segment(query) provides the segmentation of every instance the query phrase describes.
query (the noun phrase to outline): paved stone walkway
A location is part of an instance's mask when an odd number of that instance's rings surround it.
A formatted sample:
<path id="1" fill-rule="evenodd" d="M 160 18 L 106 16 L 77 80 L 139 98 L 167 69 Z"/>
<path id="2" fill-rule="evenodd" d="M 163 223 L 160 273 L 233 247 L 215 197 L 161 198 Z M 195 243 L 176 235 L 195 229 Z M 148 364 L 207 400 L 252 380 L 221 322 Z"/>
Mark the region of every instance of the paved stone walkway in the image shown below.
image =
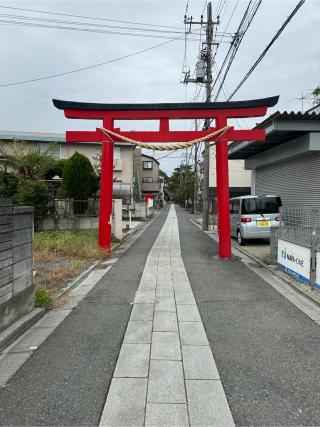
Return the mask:
<path id="1" fill-rule="evenodd" d="M 167 219 L 148 256 L 135 299 L 133 307 L 101 419 L 100 425 L 119 426 L 206 426 L 229 426 L 234 425 L 232 417 L 193 294 L 181 255 L 178 225 L 175 209 L 172 205 Z"/>

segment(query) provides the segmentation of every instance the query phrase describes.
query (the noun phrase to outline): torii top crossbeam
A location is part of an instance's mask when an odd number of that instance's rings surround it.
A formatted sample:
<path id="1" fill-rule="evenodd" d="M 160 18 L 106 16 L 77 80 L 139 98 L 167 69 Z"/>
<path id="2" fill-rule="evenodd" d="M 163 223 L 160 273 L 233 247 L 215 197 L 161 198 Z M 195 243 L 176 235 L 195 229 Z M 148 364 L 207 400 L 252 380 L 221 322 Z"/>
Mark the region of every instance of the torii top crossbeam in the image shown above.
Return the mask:
<path id="1" fill-rule="evenodd" d="M 53 102 L 56 107 L 63 110 L 67 118 L 82 119 L 103 120 L 103 126 L 116 131 L 126 137 L 133 138 L 147 142 L 184 142 L 196 138 L 200 138 L 208 134 L 218 127 L 216 126 L 205 131 L 201 130 L 195 131 L 173 131 L 169 129 L 169 119 L 207 119 L 226 120 L 230 118 L 242 118 L 264 116 L 268 107 L 274 106 L 278 101 L 279 96 L 260 99 L 243 101 L 204 103 L 172 103 L 150 104 L 114 104 L 78 102 L 58 100 L 54 99 Z M 113 126 L 114 120 L 159 120 L 160 124 L 158 131 L 121 131 Z M 101 142 L 101 131 L 97 129 L 96 131 L 67 131 L 66 136 L 67 142 Z M 254 140 L 265 139 L 265 132 L 259 129 L 249 130 L 239 130 L 229 129 L 228 134 L 228 140 L 233 141 Z M 117 143 L 121 140 L 114 139 Z"/>
<path id="2" fill-rule="evenodd" d="M 243 101 L 204 103 L 173 103 L 131 104 L 89 103 L 58 100 L 54 99 L 53 103 L 58 109 L 62 109 L 67 118 L 82 119 L 102 120 L 104 128 L 114 132 L 112 139 L 107 137 L 100 127 L 93 131 L 66 131 L 66 142 L 102 142 L 102 158 L 100 204 L 99 245 L 110 250 L 112 201 L 113 151 L 113 142 L 120 142 L 125 138 L 130 138 L 144 142 L 160 143 L 185 142 L 204 137 L 226 127 L 228 119 L 265 116 L 268 107 L 274 106 L 278 101 L 278 96 L 267 98 Z M 216 150 L 218 217 L 219 247 L 219 254 L 221 258 L 231 258 L 229 207 L 228 149 L 228 141 L 265 140 L 265 129 L 237 130 L 230 126 L 226 132 L 218 137 L 212 136 L 207 140 L 212 141 L 218 140 Z M 206 130 L 174 131 L 170 129 L 169 123 L 170 119 L 207 119 L 214 120 L 214 126 Z M 114 120 L 159 120 L 159 129 L 155 131 L 124 131 L 114 127 Z"/>

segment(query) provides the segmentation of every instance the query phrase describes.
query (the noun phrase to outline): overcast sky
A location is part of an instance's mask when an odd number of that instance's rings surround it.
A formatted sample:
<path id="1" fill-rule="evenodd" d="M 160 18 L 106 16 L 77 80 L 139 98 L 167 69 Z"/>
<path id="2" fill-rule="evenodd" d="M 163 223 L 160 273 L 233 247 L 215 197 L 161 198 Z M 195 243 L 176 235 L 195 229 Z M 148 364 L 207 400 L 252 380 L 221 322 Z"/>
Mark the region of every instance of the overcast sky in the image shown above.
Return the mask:
<path id="1" fill-rule="evenodd" d="M 180 80 L 185 50 L 185 44 L 183 38 L 135 56 L 88 70 L 64 76 L 31 83 L 0 88 L 0 130 L 63 132 L 67 129 L 94 129 L 99 123 L 64 119 L 63 112 L 53 107 L 51 98 L 97 102 L 184 102 L 193 100 L 196 88 L 194 84 L 182 85 Z M 122 35 L 19 26 L 8 23 L 0 22 L 0 48 L 1 54 L 0 85 L 65 72 L 131 54 L 166 41 L 166 39 Z M 301 109 L 300 94 L 309 92 L 320 83 L 320 0 L 307 0 L 250 78 L 235 96 L 234 100 L 257 98 L 280 94 L 280 102 L 270 112 L 278 110 L 296 111 Z M 0 0 L 0 5 L 133 22 L 178 27 L 174 29 L 155 27 L 144 28 L 166 31 L 184 31 L 183 21 L 187 0 L 102 1 L 66 1 L 52 0 L 32 1 Z M 262 5 L 244 39 L 226 81 L 227 90 L 232 91 L 248 70 L 299 0 L 263 0 Z M 13 15 L 108 25 L 134 25 L 105 21 L 98 21 L 0 8 L 0 21 L 18 21 Z M 186 50 L 186 65 L 193 70 L 197 57 L 199 42 L 195 40 L 188 40 Z M 226 32 L 235 32 L 249 0 L 240 0 Z M 220 31 L 224 31 L 237 1 L 227 0 L 221 16 Z M 205 4 L 205 0 L 189 0 L 188 13 L 198 20 Z M 180 161 L 180 152 L 161 160 L 161 167 L 169 174 Z M 228 45 L 223 43 L 216 54 L 217 66 L 221 64 Z M 176 37 L 180 34 L 149 32 L 150 35 Z M 199 39 L 198 27 L 194 26 L 194 35 L 190 36 Z M 219 5 L 219 1 L 213 1 L 213 11 Z M 201 101 L 204 90 L 196 100 Z M 98 27 L 104 30 L 111 30 L 106 27 Z M 189 122 L 181 126 L 190 127 Z"/>

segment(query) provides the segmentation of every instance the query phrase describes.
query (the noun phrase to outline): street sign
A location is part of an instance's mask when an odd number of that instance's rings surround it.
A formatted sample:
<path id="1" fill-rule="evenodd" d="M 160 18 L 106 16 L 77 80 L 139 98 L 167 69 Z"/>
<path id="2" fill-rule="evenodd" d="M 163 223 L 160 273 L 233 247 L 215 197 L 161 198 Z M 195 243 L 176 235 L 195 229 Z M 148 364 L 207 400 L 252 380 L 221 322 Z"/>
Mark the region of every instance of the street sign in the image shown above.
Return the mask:
<path id="1" fill-rule="evenodd" d="M 277 256 L 278 267 L 292 276 L 297 279 L 306 284 L 310 285 L 310 269 L 311 249 L 306 247 L 302 246 L 283 240 L 279 239 L 278 242 L 278 258 Z"/>

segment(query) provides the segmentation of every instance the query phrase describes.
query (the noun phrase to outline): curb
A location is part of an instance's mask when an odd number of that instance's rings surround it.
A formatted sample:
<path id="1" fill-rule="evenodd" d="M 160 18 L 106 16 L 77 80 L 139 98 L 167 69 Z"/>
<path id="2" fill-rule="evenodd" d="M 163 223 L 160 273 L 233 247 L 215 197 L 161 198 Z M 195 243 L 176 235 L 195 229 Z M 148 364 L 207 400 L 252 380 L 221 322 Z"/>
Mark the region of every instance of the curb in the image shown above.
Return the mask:
<path id="1" fill-rule="evenodd" d="M 15 322 L 3 331 L 0 335 L 0 351 L 17 338 L 21 335 L 44 315 L 46 310 L 43 308 L 36 308 L 32 310 L 32 311 Z"/>
<path id="2" fill-rule="evenodd" d="M 71 290 L 75 287 L 93 270 L 100 261 L 99 259 L 98 261 L 94 261 L 93 265 L 92 265 L 82 272 L 72 281 L 65 287 L 62 290 L 55 298 L 54 301 L 55 302 L 58 300 L 65 294 Z"/>

